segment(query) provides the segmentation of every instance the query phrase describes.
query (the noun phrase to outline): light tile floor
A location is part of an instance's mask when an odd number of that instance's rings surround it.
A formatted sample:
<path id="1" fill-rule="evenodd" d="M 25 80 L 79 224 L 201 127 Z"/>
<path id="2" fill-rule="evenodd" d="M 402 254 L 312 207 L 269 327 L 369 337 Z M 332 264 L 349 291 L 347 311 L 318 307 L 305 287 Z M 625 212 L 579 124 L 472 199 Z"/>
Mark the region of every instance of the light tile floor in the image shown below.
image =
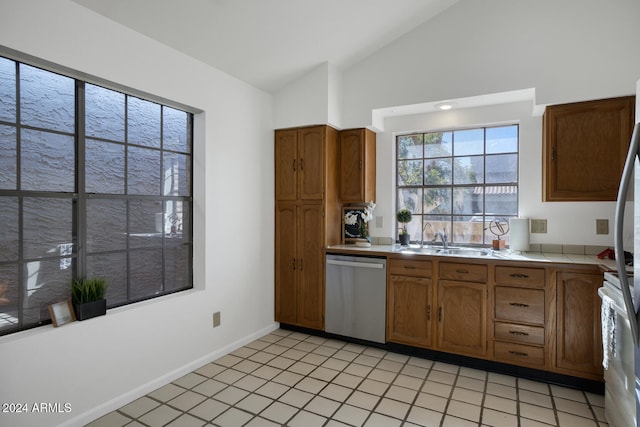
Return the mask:
<path id="1" fill-rule="evenodd" d="M 247 427 L 288 425 L 292 427 L 337 426 L 393 427 L 398 426 L 458 427 L 475 426 L 520 427 L 606 427 L 603 396 L 563 387 L 394 353 L 375 348 L 279 329 L 91 423 L 90 427 L 149 426 L 189 427 L 194 426 Z"/>

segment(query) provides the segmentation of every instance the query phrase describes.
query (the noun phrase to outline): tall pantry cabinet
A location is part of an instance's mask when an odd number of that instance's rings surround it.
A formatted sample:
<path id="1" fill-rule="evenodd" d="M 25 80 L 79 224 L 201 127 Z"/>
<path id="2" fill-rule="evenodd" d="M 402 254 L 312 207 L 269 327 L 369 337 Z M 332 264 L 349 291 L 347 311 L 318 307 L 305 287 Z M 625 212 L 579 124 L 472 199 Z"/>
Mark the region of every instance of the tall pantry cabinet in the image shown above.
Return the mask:
<path id="1" fill-rule="evenodd" d="M 275 192 L 276 196 L 275 219 L 275 320 L 283 323 L 317 329 L 324 329 L 324 300 L 323 247 L 340 242 L 340 205 L 338 199 L 338 131 L 328 125 L 275 130 Z"/>

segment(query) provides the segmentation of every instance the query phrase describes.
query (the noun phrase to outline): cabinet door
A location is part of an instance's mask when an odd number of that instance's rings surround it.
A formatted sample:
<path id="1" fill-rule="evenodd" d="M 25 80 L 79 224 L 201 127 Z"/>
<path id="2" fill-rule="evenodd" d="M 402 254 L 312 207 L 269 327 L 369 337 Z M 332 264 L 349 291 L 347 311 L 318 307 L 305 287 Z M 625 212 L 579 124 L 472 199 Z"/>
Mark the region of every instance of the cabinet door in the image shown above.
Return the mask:
<path id="1" fill-rule="evenodd" d="M 485 284 L 481 284 L 447 281 L 440 281 L 438 285 L 438 346 L 440 350 L 472 356 L 486 356 L 487 350 L 486 328 L 487 318 L 486 314 L 487 300 L 487 288 Z"/>
<path id="2" fill-rule="evenodd" d="M 297 226 L 295 226 L 296 222 L 296 212 L 297 206 L 293 203 L 281 203 L 276 205 L 275 228 L 275 320 L 284 323 L 295 323 L 297 319 L 297 300 L 298 296 L 296 282 L 297 263 L 296 254 Z"/>
<path id="3" fill-rule="evenodd" d="M 390 275 L 389 280 L 387 303 L 387 340 L 399 343 L 431 348 L 432 342 L 432 324 L 431 320 L 432 314 L 432 279 Z"/>
<path id="4" fill-rule="evenodd" d="M 295 200 L 297 197 L 297 171 L 298 167 L 297 150 L 297 129 L 291 130 L 277 130 L 275 133 L 275 192 L 276 200 Z"/>
<path id="5" fill-rule="evenodd" d="M 324 321 L 324 275 L 322 251 L 324 238 L 323 233 L 323 209 L 321 204 L 309 204 L 305 203 L 299 207 L 298 216 L 298 252 L 299 256 L 298 267 L 298 277 L 297 324 L 312 328 L 323 329 Z"/>
<path id="6" fill-rule="evenodd" d="M 340 200 L 344 203 L 365 203 L 369 201 L 375 200 L 375 134 L 367 129 L 354 129 L 340 132 Z"/>
<path id="7" fill-rule="evenodd" d="M 591 374 L 600 380 L 603 374 L 602 359 L 602 345 L 600 312 L 601 304 L 597 291 L 602 284 L 603 278 L 601 274 L 557 272 L 557 332 L 556 367 L 575 373 Z"/>
<path id="8" fill-rule="evenodd" d="M 325 145 L 324 143 L 326 130 L 324 126 L 318 126 L 314 127 L 304 128 L 298 130 L 298 142 L 299 198 L 303 200 L 322 200 L 324 194 L 325 160 L 324 155 Z"/>
<path id="9" fill-rule="evenodd" d="M 635 97 L 616 98 L 559 105 L 547 107 L 544 117 L 544 136 L 543 175 L 545 192 L 544 197 L 545 201 L 612 201 L 616 199 L 620 178 L 624 164 L 634 122 Z"/>

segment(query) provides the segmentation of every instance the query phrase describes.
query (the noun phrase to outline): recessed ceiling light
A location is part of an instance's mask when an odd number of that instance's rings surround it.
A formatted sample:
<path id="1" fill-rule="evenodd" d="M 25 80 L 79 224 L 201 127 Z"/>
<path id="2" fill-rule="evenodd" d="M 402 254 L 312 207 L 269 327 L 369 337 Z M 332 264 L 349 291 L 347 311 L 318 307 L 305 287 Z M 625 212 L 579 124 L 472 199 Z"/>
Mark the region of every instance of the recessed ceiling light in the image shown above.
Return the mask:
<path id="1" fill-rule="evenodd" d="M 448 110 L 452 108 L 453 107 L 453 103 L 449 102 L 444 102 L 436 104 L 435 103 L 435 107 L 438 109 L 443 110 Z"/>

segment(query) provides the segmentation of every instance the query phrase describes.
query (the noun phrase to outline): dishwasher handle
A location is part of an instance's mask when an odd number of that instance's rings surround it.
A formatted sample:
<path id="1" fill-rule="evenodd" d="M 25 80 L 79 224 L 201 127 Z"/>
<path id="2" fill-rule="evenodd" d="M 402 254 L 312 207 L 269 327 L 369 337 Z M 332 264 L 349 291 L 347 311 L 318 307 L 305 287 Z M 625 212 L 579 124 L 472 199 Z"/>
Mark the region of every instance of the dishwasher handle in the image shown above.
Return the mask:
<path id="1" fill-rule="evenodd" d="M 351 267 L 364 268 L 378 269 L 382 269 L 386 266 L 381 263 L 366 263 L 349 261 L 345 261 L 330 259 L 326 261 L 328 265 L 334 265 Z"/>

